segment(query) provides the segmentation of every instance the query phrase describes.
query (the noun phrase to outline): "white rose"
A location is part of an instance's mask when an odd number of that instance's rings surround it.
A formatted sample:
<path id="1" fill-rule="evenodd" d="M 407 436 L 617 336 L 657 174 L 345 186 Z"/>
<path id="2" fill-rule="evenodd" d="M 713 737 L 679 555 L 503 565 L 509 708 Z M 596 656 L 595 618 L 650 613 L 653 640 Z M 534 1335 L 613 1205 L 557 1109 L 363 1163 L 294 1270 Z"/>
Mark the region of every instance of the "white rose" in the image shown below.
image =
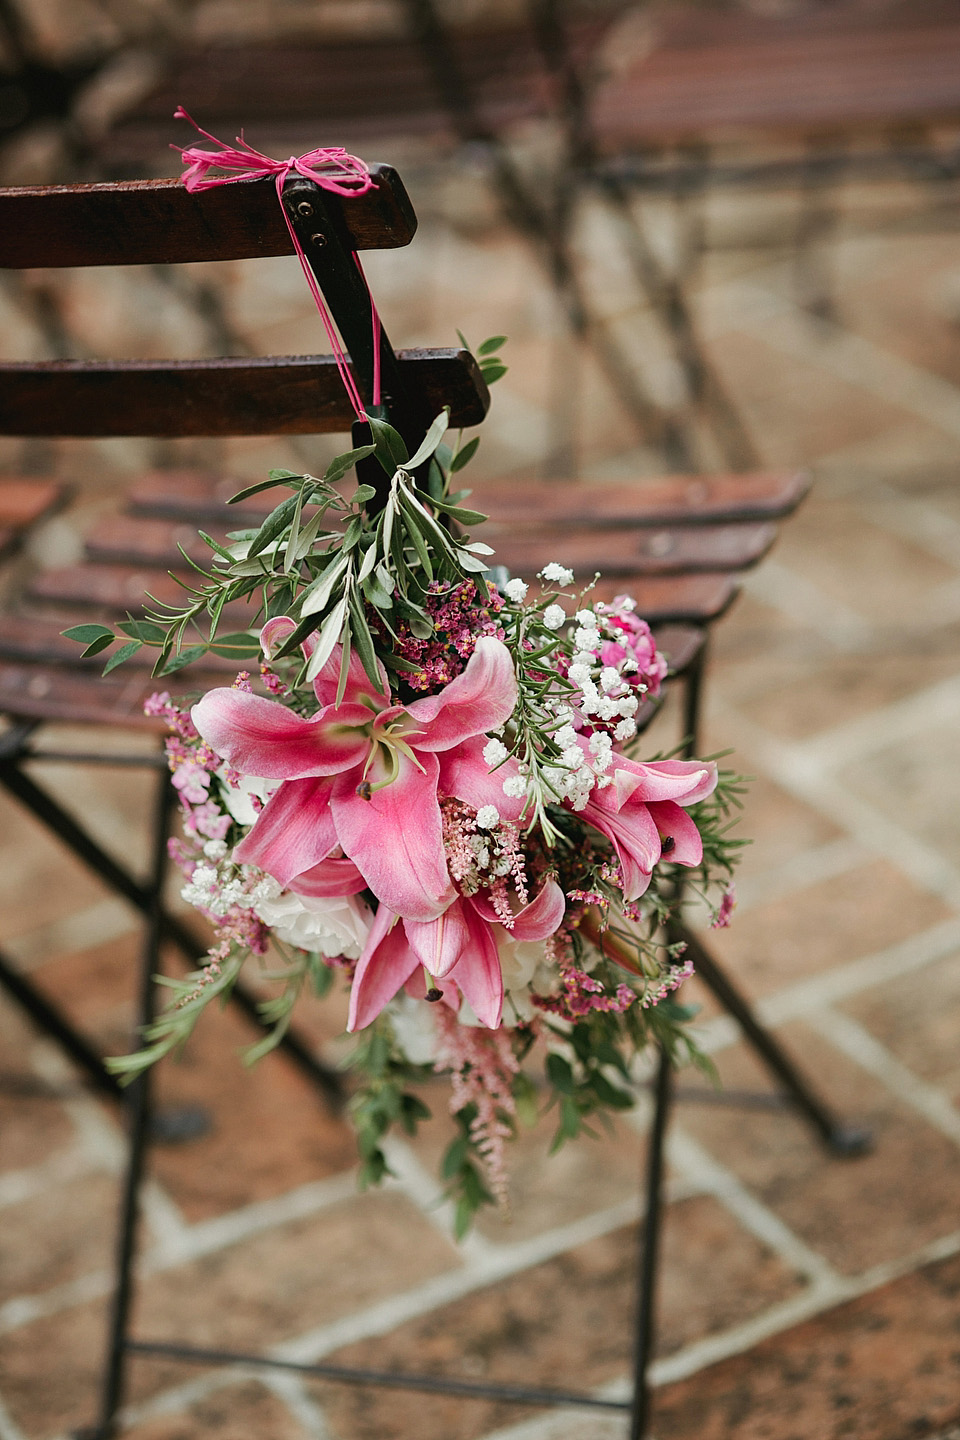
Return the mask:
<path id="1" fill-rule="evenodd" d="M 505 991 L 520 990 L 528 986 L 538 966 L 545 960 L 543 941 L 514 941 L 508 938 L 509 932 L 503 931 L 504 938 L 499 940 L 498 950 Z"/>
<path id="2" fill-rule="evenodd" d="M 436 1033 L 430 1008 L 427 1004 L 401 992 L 390 1004 L 388 1012 L 396 1041 L 408 1061 L 413 1064 L 427 1064 L 432 1062 L 436 1055 Z"/>
<path id="3" fill-rule="evenodd" d="M 257 915 L 269 926 L 280 941 L 328 956 L 358 959 L 363 949 L 374 917 L 368 906 L 356 896 L 334 897 L 309 897 L 286 892 L 273 899 L 259 898 L 255 907 Z"/>

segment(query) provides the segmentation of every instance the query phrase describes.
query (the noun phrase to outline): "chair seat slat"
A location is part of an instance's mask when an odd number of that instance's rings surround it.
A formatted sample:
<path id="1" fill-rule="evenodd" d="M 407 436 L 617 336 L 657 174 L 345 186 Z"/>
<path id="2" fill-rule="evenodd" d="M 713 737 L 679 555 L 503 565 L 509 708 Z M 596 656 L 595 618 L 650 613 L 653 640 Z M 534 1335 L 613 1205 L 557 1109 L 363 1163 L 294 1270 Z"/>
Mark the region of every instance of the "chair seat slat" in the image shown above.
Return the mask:
<path id="1" fill-rule="evenodd" d="M 470 505 L 504 522 L 582 526 L 659 526 L 774 520 L 793 513 L 813 483 L 807 472 L 785 471 L 722 475 L 679 476 L 623 481 L 584 482 L 563 480 L 478 482 L 473 487 Z"/>
<path id="2" fill-rule="evenodd" d="M 777 526 L 770 524 L 615 529 L 567 529 L 557 526 L 490 525 L 483 533 L 496 550 L 496 560 L 526 578 L 553 560 L 571 567 L 581 581 L 592 578 L 593 572 L 622 577 L 689 574 L 701 572 L 739 571 L 754 565 L 767 553 L 776 538 Z"/>

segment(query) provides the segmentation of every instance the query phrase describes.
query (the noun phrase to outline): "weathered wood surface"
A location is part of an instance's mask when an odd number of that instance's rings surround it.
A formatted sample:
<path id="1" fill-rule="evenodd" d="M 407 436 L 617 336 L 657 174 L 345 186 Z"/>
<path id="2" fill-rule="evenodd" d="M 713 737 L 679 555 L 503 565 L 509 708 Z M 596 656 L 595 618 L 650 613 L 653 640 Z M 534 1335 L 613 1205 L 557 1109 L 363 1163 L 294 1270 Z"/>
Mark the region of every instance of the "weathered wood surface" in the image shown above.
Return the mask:
<path id="1" fill-rule="evenodd" d="M 564 480 L 482 481 L 472 487 L 471 505 L 501 522 L 523 524 L 551 523 L 575 527 L 589 525 L 597 527 L 693 525 L 775 520 L 789 515 L 799 504 L 813 483 L 807 471 L 772 471 L 737 474 L 686 475 L 596 483 Z"/>
<path id="2" fill-rule="evenodd" d="M 278 199 L 274 179 L 244 180 L 200 192 L 188 192 L 178 179 L 143 180 L 45 187 L 0 188 L 0 268 L 20 268 L 158 264 L 244 259 L 295 253 Z M 355 249 L 399 248 L 409 243 L 417 229 L 416 217 L 403 184 L 393 167 L 375 163 L 369 167 L 377 189 L 335 203 Z"/>
<path id="3" fill-rule="evenodd" d="M 136 436 L 181 437 L 334 433 L 349 431 L 354 416 L 333 356 L 199 359 L 195 360 L 105 362 L 72 360 L 0 363 L 0 434 L 23 436 Z M 468 427 L 481 423 L 489 406 L 489 393 L 475 360 L 466 350 L 418 349 L 399 351 L 400 371 L 411 393 L 422 396 L 432 416 L 449 404 L 453 426 Z"/>
<path id="4" fill-rule="evenodd" d="M 580 583 L 589 580 L 597 570 L 608 576 L 666 576 L 721 571 L 737 572 L 756 564 L 773 544 L 778 530 L 772 523 L 717 526 L 603 529 L 556 526 L 552 519 L 540 527 L 490 524 L 480 532 L 496 551 L 495 560 L 516 574 L 528 579 L 552 560 L 573 568 Z"/>

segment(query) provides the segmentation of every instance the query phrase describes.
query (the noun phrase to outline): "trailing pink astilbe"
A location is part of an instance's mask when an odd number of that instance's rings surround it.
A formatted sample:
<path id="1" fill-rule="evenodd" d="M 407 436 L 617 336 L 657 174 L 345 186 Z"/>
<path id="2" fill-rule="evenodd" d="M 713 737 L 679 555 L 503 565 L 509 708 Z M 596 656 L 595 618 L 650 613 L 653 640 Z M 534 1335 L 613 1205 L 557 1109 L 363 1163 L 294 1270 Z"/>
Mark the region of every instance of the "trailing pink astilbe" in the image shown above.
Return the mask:
<path id="1" fill-rule="evenodd" d="M 470 1125 L 470 1135 L 484 1166 L 484 1177 L 498 1204 L 505 1208 L 507 1202 L 508 1180 L 504 1156 L 504 1145 L 513 1135 L 511 1120 L 516 1111 L 512 1080 L 520 1068 L 513 1051 L 510 1032 L 504 1028 L 493 1031 L 460 1024 L 454 1012 L 445 1005 L 437 1005 L 433 1011 L 438 1038 L 436 1067 L 451 1074 L 450 1112 L 455 1115 L 469 1105 L 475 1106 L 476 1114 Z"/>
<path id="2" fill-rule="evenodd" d="M 555 995 L 545 995 L 532 994 L 531 998 L 534 1005 L 544 1011 L 572 1021 L 594 1012 L 611 1012 L 622 1013 L 637 1001 L 637 993 L 625 984 L 620 984 L 614 994 L 608 993 L 602 984 L 568 960 L 560 963 L 561 986 Z"/>

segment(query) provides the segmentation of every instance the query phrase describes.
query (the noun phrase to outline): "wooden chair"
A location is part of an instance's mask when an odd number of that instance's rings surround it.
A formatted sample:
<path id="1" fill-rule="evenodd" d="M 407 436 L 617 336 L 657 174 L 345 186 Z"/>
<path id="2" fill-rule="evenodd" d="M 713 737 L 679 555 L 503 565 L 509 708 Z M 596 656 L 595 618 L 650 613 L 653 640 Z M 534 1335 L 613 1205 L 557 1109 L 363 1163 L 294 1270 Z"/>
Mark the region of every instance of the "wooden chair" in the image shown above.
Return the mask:
<path id="1" fill-rule="evenodd" d="M 158 770 L 149 875 L 140 880 L 103 849 L 29 773 L 31 760 L 117 763 L 107 747 L 74 756 L 44 747 L 43 726 L 61 720 L 90 723 L 98 737 L 118 728 L 151 728 L 141 704 L 156 684 L 134 666 L 104 679 L 59 632 L 73 623 L 137 611 L 144 589 L 163 594 L 167 567 L 183 567 L 175 542 L 197 521 L 214 533 L 264 514 L 258 497 L 226 513 L 223 502 L 236 486 L 221 478 L 167 471 L 143 477 L 130 488 L 126 510 L 89 537 L 84 563 L 38 574 L 0 625 L 0 702 L 8 727 L 0 736 L 0 783 L 144 917 L 138 1022 L 150 1023 L 160 941 L 171 940 L 192 961 L 204 946 L 161 902 L 172 791 L 160 755 L 147 758 Z M 488 486 L 478 493 L 495 508 L 502 558 L 528 575 L 550 558 L 613 569 L 612 589 L 634 588 L 686 690 L 686 728 L 695 735 L 706 630 L 735 597 L 739 572 L 762 555 L 776 535 L 775 521 L 799 502 L 806 487 L 803 476 L 764 475 L 668 481 L 649 487 L 527 489 Z M 0 366 L 0 434 L 44 436 L 289 434 L 350 430 L 354 419 L 330 356 L 195 361 L 6 363 Z M 0 266 L 166 263 L 288 254 L 293 250 L 271 181 L 242 183 L 191 195 L 174 180 L 0 191 Z M 357 249 L 408 244 L 417 222 L 395 171 L 374 165 L 375 191 L 343 201 L 301 178 L 287 182 L 282 200 L 351 354 L 360 391 L 367 398 L 373 358 L 370 301 L 354 261 Z M 394 351 L 381 331 L 382 411 L 414 446 L 441 405 L 450 405 L 452 424 L 471 427 L 483 419 L 489 399 L 475 360 L 463 350 Z M 107 1440 L 122 1396 L 125 1362 L 131 1352 L 219 1363 L 237 1357 L 161 1340 L 132 1340 L 129 1319 L 138 1198 L 148 1134 L 150 1087 L 146 1074 L 131 1086 L 131 1142 L 117 1257 L 117 1279 L 99 1422 L 89 1435 Z M 834 1148 L 850 1151 L 854 1143 L 694 937 L 699 968 L 808 1119 Z M 652 1303 L 669 1077 L 663 1058 L 648 1180 L 648 1227 L 641 1276 L 635 1401 L 613 1407 L 629 1410 L 637 1437 L 647 1425 L 646 1371 L 653 1328 Z M 533 1403 L 611 1406 L 578 1392 L 551 1392 L 320 1366 L 302 1367 L 313 1375 L 450 1393 L 500 1395 Z M 0 981 L 105 1089 L 114 1089 L 94 1050 L 45 997 L 4 962 Z M 287 1035 L 284 1049 L 322 1086 L 330 1089 L 330 1075 L 298 1037 Z M 233 667 L 212 660 L 192 685 L 220 678 Z M 256 1018 L 255 999 L 241 990 L 238 1001 Z"/>

